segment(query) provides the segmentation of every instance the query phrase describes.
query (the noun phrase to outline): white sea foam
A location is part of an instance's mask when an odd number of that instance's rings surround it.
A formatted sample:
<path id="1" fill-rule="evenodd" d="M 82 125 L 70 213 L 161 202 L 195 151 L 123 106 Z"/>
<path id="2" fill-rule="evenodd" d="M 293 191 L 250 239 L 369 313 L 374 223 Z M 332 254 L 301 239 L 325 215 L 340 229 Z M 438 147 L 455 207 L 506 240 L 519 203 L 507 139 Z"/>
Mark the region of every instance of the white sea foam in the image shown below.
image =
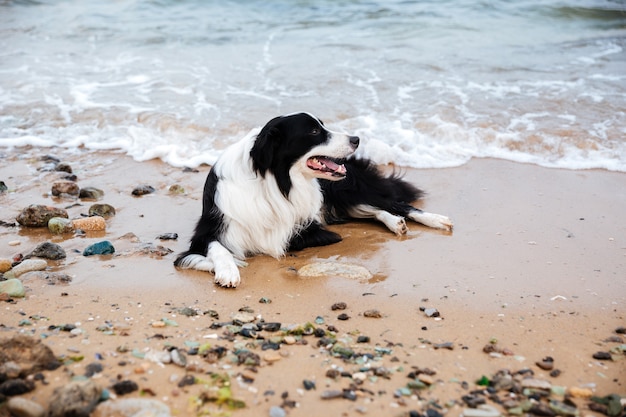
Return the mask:
<path id="1" fill-rule="evenodd" d="M 397 1 L 338 3 L 325 0 L 323 11 L 294 2 L 279 7 L 257 0 L 245 4 L 210 2 L 151 2 L 124 0 L 110 2 L 64 3 L 6 5 L 0 14 L 4 37 L 0 45 L 0 147 L 31 146 L 119 150 L 140 161 L 157 158 L 177 167 L 214 163 L 224 148 L 275 116 L 303 109 L 321 117 L 330 127 L 361 136 L 363 145 L 357 152 L 379 163 L 422 168 L 456 167 L 473 158 L 488 157 L 569 169 L 601 168 L 626 172 L 626 77 L 623 70 L 624 30 L 613 24 L 624 15 L 603 10 L 604 20 L 569 19 L 560 8 L 531 0 L 491 5 L 487 14 L 483 4 L 460 1 L 431 3 L 427 14 L 423 4 Z M 595 10 L 593 0 L 578 0 L 583 10 Z M 534 25 L 533 34 L 515 29 Z M 496 21 L 487 17 L 500 13 Z"/>

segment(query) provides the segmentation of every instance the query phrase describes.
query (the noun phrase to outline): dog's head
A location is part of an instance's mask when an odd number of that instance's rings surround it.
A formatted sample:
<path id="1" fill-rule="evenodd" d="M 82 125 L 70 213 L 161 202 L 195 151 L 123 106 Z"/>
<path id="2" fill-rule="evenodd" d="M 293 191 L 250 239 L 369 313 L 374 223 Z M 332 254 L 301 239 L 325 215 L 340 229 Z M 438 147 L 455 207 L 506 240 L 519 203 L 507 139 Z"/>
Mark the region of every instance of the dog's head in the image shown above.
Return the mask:
<path id="1" fill-rule="evenodd" d="M 296 113 L 272 119 L 264 126 L 255 141 L 250 153 L 254 169 L 264 178 L 267 172 L 273 173 L 277 180 L 282 193 L 288 195 L 291 185 L 290 173 L 299 173 L 305 177 L 318 178 L 330 180 L 339 180 L 345 178 L 346 174 L 345 166 L 338 161 L 354 153 L 359 144 L 359 137 L 331 131 L 326 128 L 321 120 L 307 113 Z"/>

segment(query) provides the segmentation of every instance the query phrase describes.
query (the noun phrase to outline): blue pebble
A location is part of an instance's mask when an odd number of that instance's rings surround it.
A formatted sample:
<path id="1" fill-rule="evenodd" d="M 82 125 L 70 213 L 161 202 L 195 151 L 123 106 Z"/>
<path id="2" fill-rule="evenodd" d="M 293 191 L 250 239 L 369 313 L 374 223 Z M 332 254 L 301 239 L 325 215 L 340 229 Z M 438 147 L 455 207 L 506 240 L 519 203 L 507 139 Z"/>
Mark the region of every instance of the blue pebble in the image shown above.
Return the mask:
<path id="1" fill-rule="evenodd" d="M 83 252 L 83 256 L 99 255 L 112 254 L 116 251 L 112 244 L 108 241 L 103 241 L 91 245 L 86 248 Z"/>

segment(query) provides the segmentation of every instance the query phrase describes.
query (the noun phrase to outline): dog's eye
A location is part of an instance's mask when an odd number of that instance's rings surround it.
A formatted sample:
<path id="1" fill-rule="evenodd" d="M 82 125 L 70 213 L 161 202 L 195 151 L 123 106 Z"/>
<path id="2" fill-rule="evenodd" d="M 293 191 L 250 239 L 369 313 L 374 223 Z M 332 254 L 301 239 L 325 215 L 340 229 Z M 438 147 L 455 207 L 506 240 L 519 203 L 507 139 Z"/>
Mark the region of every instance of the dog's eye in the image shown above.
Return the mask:
<path id="1" fill-rule="evenodd" d="M 319 135 L 321 132 L 322 131 L 318 128 L 314 128 L 310 133 L 312 135 Z"/>

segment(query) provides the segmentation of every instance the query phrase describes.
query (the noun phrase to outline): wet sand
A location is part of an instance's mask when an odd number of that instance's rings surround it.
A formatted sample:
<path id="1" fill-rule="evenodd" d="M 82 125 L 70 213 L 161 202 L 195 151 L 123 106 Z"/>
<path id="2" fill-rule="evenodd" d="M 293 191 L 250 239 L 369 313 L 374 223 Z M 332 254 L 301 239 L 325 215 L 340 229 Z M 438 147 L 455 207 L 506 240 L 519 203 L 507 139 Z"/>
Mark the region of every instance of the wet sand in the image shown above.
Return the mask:
<path id="1" fill-rule="evenodd" d="M 163 366 L 117 351 L 123 344 L 131 350 L 160 349 L 168 345 L 183 348 L 186 340 L 230 347 L 251 342 L 238 335 L 233 343 L 212 338 L 223 336 L 223 329 L 210 329 L 211 323 L 229 321 L 241 307 L 250 307 L 259 318 L 284 325 L 320 321 L 319 327 L 336 326 L 338 338 L 370 336 L 370 343 L 351 345 L 361 352 L 389 349 L 376 364 L 392 370 L 391 377 L 368 378 L 360 387 L 368 389 L 354 401 L 344 399 L 320 400 L 323 391 L 348 388 L 350 378 L 328 379 L 324 374 L 333 366 L 355 374 L 360 366 L 328 355 L 311 335 L 304 338 L 308 344 L 281 345 L 277 362 L 263 360 L 267 352 L 255 349 L 262 359 L 252 384 L 240 381 L 244 366 L 230 363 L 209 364 L 194 355 L 187 359 L 199 362 L 194 376 L 218 371 L 231 375 L 234 396 L 246 402 L 246 408 L 232 412 L 237 416 L 266 416 L 270 407 L 283 404 L 283 393 L 298 406 L 285 408 L 290 416 L 335 415 L 402 415 L 412 410 L 424 410 L 430 402 L 443 406 L 448 415 L 458 416 L 464 407 L 460 398 L 475 387 L 475 381 L 503 369 L 533 369 L 535 376 L 559 386 L 590 388 L 598 395 L 626 394 L 624 355 L 608 362 L 592 359 L 593 353 L 613 349 L 617 343 L 604 341 L 625 324 L 626 282 L 626 174 L 601 171 L 564 171 L 495 160 L 474 160 L 458 169 L 406 170 L 406 178 L 428 192 L 418 207 L 450 216 L 456 225 L 452 234 L 410 223 L 407 236 L 397 237 L 378 224 L 355 223 L 330 227 L 345 238 L 340 244 L 297 252 L 278 260 L 263 256 L 253 257 L 242 271 L 242 284 L 236 289 L 218 289 L 209 273 L 176 270 L 172 264 L 175 254 L 185 249 L 201 209 L 201 193 L 209 166 L 190 173 L 154 160 L 140 163 L 117 153 L 70 152 L 60 149 L 1 149 L 0 178 L 10 190 L 0 195 L 0 220 L 11 224 L 22 209 L 32 203 L 67 207 L 71 218 L 87 212 L 91 202 L 50 197 L 50 186 L 60 173 L 38 171 L 41 155 L 52 154 L 71 165 L 81 187 L 94 186 L 106 192 L 101 202 L 113 205 L 118 214 L 107 222 L 107 230 L 82 237 L 52 235 L 46 230 L 0 225 L 0 258 L 10 258 L 48 240 L 63 246 L 68 259 L 49 263 L 49 270 L 69 274 L 74 280 L 68 285 L 50 285 L 36 275 L 22 276 L 27 290 L 26 298 L 0 304 L 0 338 L 19 333 L 48 336 L 44 341 L 59 356 L 83 355 L 85 359 L 48 374 L 50 384 L 23 396 L 45 405 L 53 388 L 66 383 L 102 354 L 104 369 L 95 382 L 107 388 L 117 379 L 131 379 L 169 407 L 173 415 L 196 415 L 189 400 L 203 391 L 201 384 L 178 388 L 176 383 L 186 370 L 171 364 Z M 294 272 L 304 264 L 324 260 L 346 262 L 366 267 L 375 277 L 365 281 L 339 277 L 301 278 Z M 412 367 L 432 368 L 435 382 L 417 395 L 395 398 L 393 392 L 405 386 Z M 109 239 L 116 248 L 116 255 L 88 257 L 80 255 L 87 244 Z M 163 257 L 136 253 L 140 243 L 122 237 L 132 232 L 141 242 L 167 247 L 174 252 Z M 79 337 L 47 331 L 48 326 L 75 322 L 84 332 Z M 562 374 L 554 378 L 534 364 L 548 355 Z M 206 314 L 187 318 L 176 310 L 183 307 L 220 313 L 218 321 Z M 482 348 L 494 339 L 512 355 L 487 355 Z M 142 183 L 154 186 L 156 193 L 133 198 L 131 190 Z M 111 336 L 95 329 L 106 323 L 117 323 L 122 330 Z M 155 236 L 171 232 L 179 233 L 176 241 L 159 241 Z M 178 325 L 155 328 L 153 323 L 166 317 Z M 185 194 L 172 194 L 167 189 L 176 183 L 185 188 Z M 422 308 L 437 308 L 441 317 L 427 317 Z M 21 319 L 43 316 L 30 326 L 19 326 Z M 364 317 L 364 311 L 378 309 L 382 318 Z M 331 311 L 332 303 L 346 302 L 347 310 Z M 304 379 L 315 381 L 316 390 L 303 390 Z M 594 415 L 581 403 L 583 415 Z M 336 318 L 343 312 L 350 317 L 346 321 Z M 436 346 L 451 341 L 452 349 Z"/>

